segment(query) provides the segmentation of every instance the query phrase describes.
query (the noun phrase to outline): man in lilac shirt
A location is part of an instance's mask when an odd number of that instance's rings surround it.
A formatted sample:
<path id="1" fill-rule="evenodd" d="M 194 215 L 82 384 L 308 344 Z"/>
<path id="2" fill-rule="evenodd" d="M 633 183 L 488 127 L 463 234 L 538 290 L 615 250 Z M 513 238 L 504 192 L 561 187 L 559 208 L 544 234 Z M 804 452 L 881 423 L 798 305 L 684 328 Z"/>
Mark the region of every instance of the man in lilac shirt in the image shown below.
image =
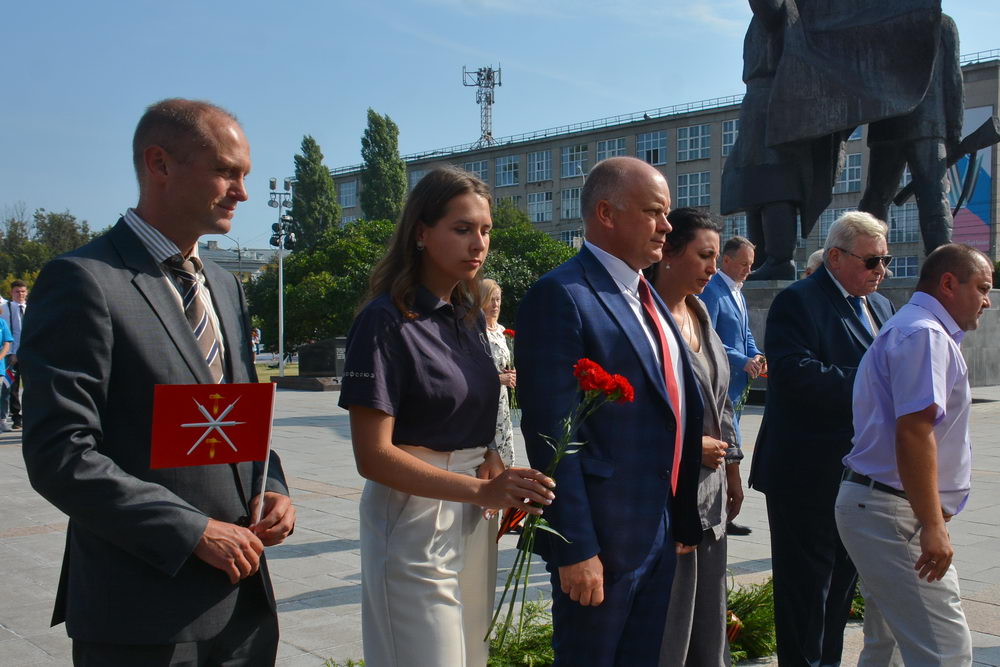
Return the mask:
<path id="1" fill-rule="evenodd" d="M 971 484 L 971 446 L 968 427 L 971 399 L 967 367 L 959 348 L 964 332 L 977 328 L 980 315 L 989 305 L 993 270 L 986 256 L 970 246 L 950 244 L 939 247 L 925 260 L 916 290 L 908 303 L 886 323 L 864 357 L 857 373 L 853 398 L 854 429 L 853 450 L 843 459 L 847 468 L 836 503 L 836 519 L 841 538 L 861 577 L 866 604 L 865 645 L 858 665 L 898 664 L 899 655 L 906 664 L 972 664 L 971 636 L 961 605 L 957 571 L 952 565 L 953 550 L 945 524 L 966 504 Z"/>

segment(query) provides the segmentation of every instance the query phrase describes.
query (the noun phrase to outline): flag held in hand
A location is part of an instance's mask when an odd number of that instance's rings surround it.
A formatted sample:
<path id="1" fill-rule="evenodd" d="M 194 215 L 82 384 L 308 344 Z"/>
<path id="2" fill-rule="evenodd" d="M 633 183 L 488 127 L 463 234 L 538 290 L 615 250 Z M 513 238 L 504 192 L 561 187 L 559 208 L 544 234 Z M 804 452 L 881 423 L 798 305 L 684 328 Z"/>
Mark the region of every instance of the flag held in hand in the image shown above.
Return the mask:
<path id="1" fill-rule="evenodd" d="M 152 469 L 265 460 L 268 454 L 273 413 L 275 385 L 270 383 L 155 385 L 154 390 L 153 423 L 150 465 Z"/>

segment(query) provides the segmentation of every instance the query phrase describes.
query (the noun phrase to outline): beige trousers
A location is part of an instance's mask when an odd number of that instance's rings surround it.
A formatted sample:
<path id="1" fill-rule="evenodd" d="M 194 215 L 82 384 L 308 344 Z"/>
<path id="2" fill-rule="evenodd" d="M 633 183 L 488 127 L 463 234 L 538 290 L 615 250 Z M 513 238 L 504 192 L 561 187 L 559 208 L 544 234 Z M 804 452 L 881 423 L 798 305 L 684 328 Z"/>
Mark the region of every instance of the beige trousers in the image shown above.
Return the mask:
<path id="1" fill-rule="evenodd" d="M 487 662 L 488 646 L 484 640 L 494 604 L 497 547 L 481 509 L 476 505 L 412 496 L 368 480 L 360 503 L 362 575 L 362 628 L 365 663 L 369 667 L 483 667 Z M 442 469 L 474 476 L 485 455 L 485 447 L 441 453 L 421 447 L 403 446 L 407 452 Z"/>

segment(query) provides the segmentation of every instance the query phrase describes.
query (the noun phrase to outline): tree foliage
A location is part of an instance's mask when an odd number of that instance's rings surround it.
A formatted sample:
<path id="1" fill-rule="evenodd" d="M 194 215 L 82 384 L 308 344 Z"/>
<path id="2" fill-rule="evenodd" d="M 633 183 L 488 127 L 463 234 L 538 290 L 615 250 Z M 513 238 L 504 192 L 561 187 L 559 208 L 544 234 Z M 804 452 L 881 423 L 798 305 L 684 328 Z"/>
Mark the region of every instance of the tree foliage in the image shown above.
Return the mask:
<path id="1" fill-rule="evenodd" d="M 285 295 L 285 345 L 293 349 L 305 343 L 345 334 L 349 328 L 357 308 L 368 287 L 368 279 L 372 266 L 384 254 L 386 244 L 393 231 L 393 224 L 384 220 L 356 220 L 340 227 L 327 229 L 313 248 L 298 251 L 287 257 L 284 266 Z M 277 337 L 277 265 L 272 263 L 263 274 L 246 287 L 251 313 L 260 320 L 264 340 L 276 347 Z"/>
<path id="2" fill-rule="evenodd" d="M 301 146 L 302 153 L 295 155 L 295 184 L 290 215 L 294 221 L 292 227 L 297 237 L 299 248 L 308 249 L 313 247 L 327 229 L 338 226 L 340 222 L 341 210 L 337 199 L 335 185 L 329 171 L 323 164 L 323 155 L 319 145 L 311 135 L 304 135 Z"/>
<path id="3" fill-rule="evenodd" d="M 500 321 L 510 326 L 514 325 L 518 305 L 530 286 L 542 275 L 572 257 L 577 251 L 535 228 L 526 215 L 507 200 L 500 202 L 493 210 L 493 228 L 489 255 L 484 270 L 484 275 L 497 281 L 503 291 Z"/>
<path id="4" fill-rule="evenodd" d="M 7 206 L 0 224 L 0 293 L 9 294 L 9 283 L 15 279 L 20 279 L 31 285 L 44 264 L 56 256 L 74 249 L 88 242 L 95 236 L 86 221 L 80 221 L 67 211 L 60 213 L 49 212 L 42 208 L 36 209 L 29 221 L 23 203 Z"/>
<path id="5" fill-rule="evenodd" d="M 381 116 L 370 107 L 367 112 L 367 127 L 361 140 L 363 164 L 360 176 L 362 187 L 360 195 L 361 205 L 366 218 L 374 220 L 382 219 L 396 221 L 401 213 L 407 189 L 406 165 L 399 155 L 398 144 L 399 128 L 388 115 Z"/>

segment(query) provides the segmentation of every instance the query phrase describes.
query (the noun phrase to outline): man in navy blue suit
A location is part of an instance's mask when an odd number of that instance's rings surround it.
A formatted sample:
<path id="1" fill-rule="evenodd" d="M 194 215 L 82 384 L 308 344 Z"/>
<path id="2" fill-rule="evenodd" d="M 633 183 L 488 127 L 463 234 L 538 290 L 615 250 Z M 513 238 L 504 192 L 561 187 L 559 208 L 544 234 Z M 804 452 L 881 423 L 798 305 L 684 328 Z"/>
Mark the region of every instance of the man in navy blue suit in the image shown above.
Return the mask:
<path id="1" fill-rule="evenodd" d="M 640 270 L 661 259 L 665 236 L 669 231 L 670 191 L 661 172 L 635 158 L 613 158 L 598 163 L 589 174 L 580 199 L 587 240 L 576 256 L 540 279 L 520 303 L 516 339 L 522 424 L 531 465 L 545 470 L 553 453 L 542 436 L 558 436 L 562 420 L 581 399 L 571 369 L 577 360 L 584 357 L 628 378 L 636 391 L 634 403 L 607 405 L 590 417 L 579 431 L 578 440 L 586 443 L 578 453 L 563 459 L 556 473 L 558 497 L 544 516 L 568 541 L 540 532 L 535 549 L 545 559 L 552 578 L 555 666 L 657 664 L 677 551 L 688 552 L 700 541 L 701 529 L 696 503 L 702 432 L 702 402 L 682 340 L 667 309 L 641 276 Z"/>
<path id="2" fill-rule="evenodd" d="M 765 494 L 771 537 L 778 661 L 784 667 L 839 665 L 845 627 L 857 579 L 856 571 L 838 535 L 833 509 L 844 468 L 841 460 L 852 448 L 852 390 L 860 360 L 894 310 L 887 298 L 875 293 L 892 257 L 887 255 L 886 224 L 866 213 L 853 211 L 845 214 L 832 225 L 824 245 L 824 263 L 812 275 L 789 286 L 775 297 L 767 316 L 765 344 L 769 373 L 765 412 L 752 463 L 749 485 Z"/>
<path id="3" fill-rule="evenodd" d="M 757 346 L 749 325 L 747 303 L 742 291 L 743 284 L 750 272 L 754 259 L 754 246 L 749 240 L 741 236 L 733 236 L 724 243 L 720 271 L 714 275 L 700 297 L 705 304 L 713 326 L 725 347 L 730 366 L 729 398 L 735 406 L 748 383 L 766 370 L 766 361 Z M 729 522 L 727 526 L 727 533 L 734 535 L 748 535 L 753 531 L 748 527 Z M 740 438 L 739 414 L 735 413 L 733 420 L 737 438 Z"/>

